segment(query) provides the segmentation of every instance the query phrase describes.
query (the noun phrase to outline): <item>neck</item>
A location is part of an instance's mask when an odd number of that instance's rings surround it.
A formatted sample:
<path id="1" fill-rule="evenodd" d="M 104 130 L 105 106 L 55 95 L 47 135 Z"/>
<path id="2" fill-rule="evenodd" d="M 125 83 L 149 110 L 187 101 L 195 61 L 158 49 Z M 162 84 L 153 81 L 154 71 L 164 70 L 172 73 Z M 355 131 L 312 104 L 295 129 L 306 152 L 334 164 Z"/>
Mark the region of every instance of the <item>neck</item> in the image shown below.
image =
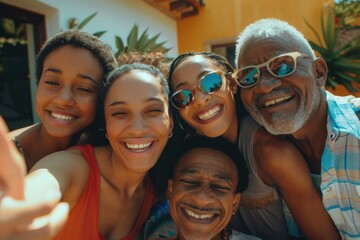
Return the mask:
<path id="1" fill-rule="evenodd" d="M 112 188 L 130 198 L 136 194 L 139 191 L 137 190 L 146 188 L 148 178 L 146 177 L 148 172 L 135 172 L 128 169 L 123 166 L 118 159 L 116 155 L 112 150 L 110 146 L 108 148 L 108 158 L 107 156 L 108 161 L 102 161 L 102 163 L 99 163 L 99 166 L 102 177 Z"/>
<path id="2" fill-rule="evenodd" d="M 26 159 L 28 170 L 32 168 L 34 164 L 44 157 L 52 153 L 63 150 L 67 149 L 71 146 L 76 145 L 78 139 L 80 135 L 76 135 L 71 137 L 63 138 L 57 138 L 49 134 L 41 123 L 33 127 L 35 131 L 34 137 L 29 138 L 30 142 L 29 142 L 23 146 L 25 159 Z M 26 146 L 30 146 L 27 149 Z"/>
<path id="3" fill-rule="evenodd" d="M 235 113 L 234 116 L 231 122 L 229 127 L 225 133 L 222 136 L 226 139 L 232 143 L 236 143 L 238 140 L 238 130 L 239 126 L 238 119 Z"/>
<path id="4" fill-rule="evenodd" d="M 322 94 L 319 106 L 313 113 L 308 120 L 304 126 L 296 132 L 291 135 L 291 140 L 298 148 L 302 152 L 308 163 L 310 168 L 311 172 L 316 173 L 320 172 L 321 161 L 321 157 L 326 143 L 327 133 L 327 107 L 326 100 L 324 94 Z"/>
<path id="5" fill-rule="evenodd" d="M 44 153 L 47 152 L 51 153 L 57 151 L 64 150 L 71 146 L 76 145 L 77 142 L 80 136 L 80 134 L 78 134 L 68 137 L 59 138 L 49 135 L 45 128 L 44 128 L 42 124 L 40 124 L 38 129 L 39 135 L 39 146 L 43 147 L 44 148 L 40 148 Z"/>

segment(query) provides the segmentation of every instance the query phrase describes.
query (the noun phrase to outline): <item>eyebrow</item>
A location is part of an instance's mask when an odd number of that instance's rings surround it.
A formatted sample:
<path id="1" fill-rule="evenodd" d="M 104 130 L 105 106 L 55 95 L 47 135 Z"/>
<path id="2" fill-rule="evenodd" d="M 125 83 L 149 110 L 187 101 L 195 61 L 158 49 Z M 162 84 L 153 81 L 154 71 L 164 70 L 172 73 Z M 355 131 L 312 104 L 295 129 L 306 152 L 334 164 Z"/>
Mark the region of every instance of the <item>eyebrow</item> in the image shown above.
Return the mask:
<path id="1" fill-rule="evenodd" d="M 200 172 L 195 168 L 186 168 L 180 171 L 179 170 L 179 174 L 194 174 Z M 223 180 L 227 182 L 231 183 L 232 181 L 230 177 L 224 174 L 222 174 L 216 173 L 218 174 L 213 175 L 217 178 L 221 180 Z"/>
<path id="2" fill-rule="evenodd" d="M 124 105 L 127 103 L 124 101 L 115 101 L 111 103 L 108 106 L 110 107 L 120 105 Z M 163 102 L 161 99 L 157 98 L 152 97 L 154 98 L 149 98 L 144 102 L 150 102 L 155 101 L 160 103 L 164 103 Z"/>
<path id="3" fill-rule="evenodd" d="M 98 81 L 95 79 L 87 75 L 83 74 L 78 74 L 78 76 L 79 76 L 83 79 L 91 80 L 93 82 L 97 84 L 98 84 Z M 57 74 L 61 74 L 62 72 L 61 70 L 54 68 L 49 68 L 45 69 L 44 73 L 47 72 L 52 72 Z"/>
<path id="4" fill-rule="evenodd" d="M 212 71 L 206 70 L 201 72 L 197 75 L 197 77 L 195 78 L 200 79 L 205 75 L 211 72 Z M 176 89 L 181 86 L 184 85 L 188 84 L 186 82 L 182 82 L 180 83 L 177 85 L 176 85 L 174 89 Z"/>

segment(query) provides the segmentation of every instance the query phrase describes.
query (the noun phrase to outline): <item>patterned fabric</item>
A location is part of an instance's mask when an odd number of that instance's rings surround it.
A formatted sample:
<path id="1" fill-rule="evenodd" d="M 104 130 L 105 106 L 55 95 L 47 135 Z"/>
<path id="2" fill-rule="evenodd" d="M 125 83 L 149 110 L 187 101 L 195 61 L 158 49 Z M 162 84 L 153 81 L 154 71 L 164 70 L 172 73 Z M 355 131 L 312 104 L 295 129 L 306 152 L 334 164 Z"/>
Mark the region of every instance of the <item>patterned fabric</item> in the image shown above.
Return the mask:
<path id="1" fill-rule="evenodd" d="M 165 238 L 171 237 L 176 235 L 177 231 L 176 232 L 176 227 L 170 216 L 169 211 L 169 204 L 167 200 L 161 200 L 154 205 L 150 213 L 150 216 L 146 222 L 144 228 L 144 234 L 143 239 L 149 240 Z"/>
<path id="2" fill-rule="evenodd" d="M 346 98 L 337 97 L 327 92 L 328 114 L 328 122 L 327 127 L 328 131 L 328 135 L 325 148 L 322 157 L 322 163 L 321 176 L 322 178 L 321 189 L 323 196 L 323 203 L 338 229 L 343 239 L 360 239 L 360 123 L 359 119 L 360 113 L 360 108 L 349 104 Z"/>

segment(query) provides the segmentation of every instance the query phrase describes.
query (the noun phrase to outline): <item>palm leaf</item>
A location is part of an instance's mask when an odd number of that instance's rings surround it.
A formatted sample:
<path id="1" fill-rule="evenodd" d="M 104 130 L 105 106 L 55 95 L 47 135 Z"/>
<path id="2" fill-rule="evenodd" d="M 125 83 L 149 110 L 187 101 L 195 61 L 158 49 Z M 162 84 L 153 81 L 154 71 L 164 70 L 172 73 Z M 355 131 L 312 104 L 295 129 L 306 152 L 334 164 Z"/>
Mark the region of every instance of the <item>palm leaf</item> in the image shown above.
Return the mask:
<path id="1" fill-rule="evenodd" d="M 125 49 L 124 44 L 122 40 L 119 36 L 115 36 L 115 44 L 118 50 L 118 51 L 123 52 L 124 52 Z"/>
<path id="2" fill-rule="evenodd" d="M 310 25 L 306 19 L 304 19 L 306 25 L 311 29 L 318 41 L 321 47 L 322 45 L 323 47 L 322 41 L 319 35 L 315 29 L 315 28 Z"/>
<path id="3" fill-rule="evenodd" d="M 81 29 L 91 21 L 97 14 L 97 12 L 94 13 L 87 17 L 83 20 L 81 21 L 77 27 L 77 29 Z"/>
<path id="4" fill-rule="evenodd" d="M 99 38 L 107 32 L 108 31 L 100 31 L 93 33 L 93 35 Z"/>
<path id="5" fill-rule="evenodd" d="M 136 46 L 138 34 L 138 27 L 136 23 L 132 28 L 129 35 L 128 34 L 127 41 L 127 51 L 131 51 L 136 50 Z"/>

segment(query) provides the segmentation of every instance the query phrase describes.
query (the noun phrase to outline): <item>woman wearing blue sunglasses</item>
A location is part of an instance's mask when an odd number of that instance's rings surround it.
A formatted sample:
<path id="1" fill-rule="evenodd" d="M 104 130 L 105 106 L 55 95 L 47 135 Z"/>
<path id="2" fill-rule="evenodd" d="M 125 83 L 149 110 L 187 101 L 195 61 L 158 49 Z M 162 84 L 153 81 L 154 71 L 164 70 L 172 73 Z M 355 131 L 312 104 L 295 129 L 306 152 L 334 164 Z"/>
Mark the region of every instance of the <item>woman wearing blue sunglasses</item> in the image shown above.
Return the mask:
<path id="1" fill-rule="evenodd" d="M 306 238 L 313 239 L 340 239 L 337 230 L 322 204 L 321 198 L 312 182 L 309 170 L 300 152 L 286 139 L 280 136 L 273 136 L 251 118 L 245 110 L 239 96 L 235 97 L 237 89 L 235 78 L 243 80 L 238 84 L 249 87 L 255 83 L 261 72 L 256 70 L 261 66 L 254 66 L 234 73 L 233 69 L 225 59 L 218 55 L 211 53 L 191 53 L 182 54 L 174 60 L 170 68 L 169 79 L 172 105 L 175 109 L 175 116 L 181 126 L 191 134 L 199 134 L 211 137 L 223 136 L 233 143 L 238 145 L 245 158 L 250 172 L 248 189 L 242 194 L 239 211 L 240 217 L 236 227 L 241 231 L 246 232 L 264 239 L 285 239 L 289 237 L 283 210 L 282 198 L 285 201 Z M 266 66 L 271 74 L 277 76 L 291 74 L 296 68 L 297 59 L 302 55 L 295 53 L 276 56 L 267 62 Z M 312 215 L 301 214 L 310 207 L 313 211 Z M 275 169 L 277 173 L 275 177 L 270 171 Z"/>

